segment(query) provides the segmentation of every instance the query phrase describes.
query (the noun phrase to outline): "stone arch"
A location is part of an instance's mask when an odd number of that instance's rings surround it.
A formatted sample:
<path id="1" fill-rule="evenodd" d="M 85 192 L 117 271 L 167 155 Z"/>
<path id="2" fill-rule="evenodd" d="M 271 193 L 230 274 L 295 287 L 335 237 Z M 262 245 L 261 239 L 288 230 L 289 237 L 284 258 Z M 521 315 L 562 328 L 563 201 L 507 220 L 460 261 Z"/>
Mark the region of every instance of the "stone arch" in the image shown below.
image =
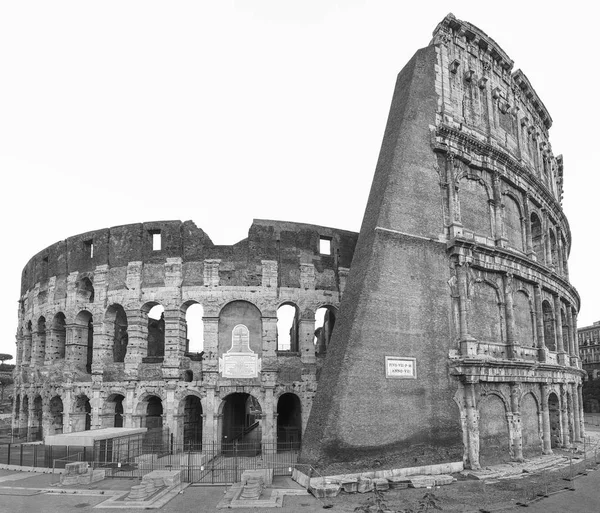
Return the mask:
<path id="1" fill-rule="evenodd" d="M 515 341 L 524 347 L 536 347 L 534 325 L 535 327 L 535 310 L 533 302 L 527 291 L 520 289 L 514 293 L 513 300 L 513 306 L 515 326 Z"/>
<path id="2" fill-rule="evenodd" d="M 141 427 L 147 427 L 149 430 L 162 429 L 163 425 L 163 418 L 164 410 L 163 399 L 160 395 L 153 393 L 147 393 L 138 402 L 138 414 L 140 415 Z"/>
<path id="3" fill-rule="evenodd" d="M 493 196 L 488 184 L 482 179 L 476 176 L 470 175 L 464 175 L 460 178 L 459 185 L 460 217 L 464 228 L 478 235 L 489 237 L 493 237 L 493 228 L 491 202 Z"/>
<path id="4" fill-rule="evenodd" d="M 548 407 L 550 423 L 550 428 L 551 448 L 557 448 L 561 446 L 562 442 L 562 430 L 560 410 L 560 393 L 557 393 L 554 389 L 548 392 Z"/>
<path id="5" fill-rule="evenodd" d="M 559 266 L 558 249 L 557 239 L 555 233 L 554 229 L 550 228 L 548 231 L 549 235 L 550 265 L 558 272 L 560 268 Z"/>
<path id="6" fill-rule="evenodd" d="M 302 403 L 300 398 L 296 393 L 286 392 L 277 397 L 277 436 L 278 450 L 298 450 L 300 447 L 302 432 Z"/>
<path id="7" fill-rule="evenodd" d="M 261 313 L 257 306 L 245 300 L 234 300 L 223 306 L 219 313 L 218 328 L 218 346 L 219 354 L 225 353 L 232 348 L 232 334 L 233 330 L 236 326 L 243 325 L 248 329 L 249 339 L 249 346 L 251 350 L 259 355 L 262 353 L 262 318 Z"/>
<path id="8" fill-rule="evenodd" d="M 75 345 L 73 347 L 73 353 L 70 355 L 72 360 L 77 364 L 84 365 L 88 373 L 91 373 L 91 367 L 93 360 L 94 332 L 92 313 L 86 310 L 81 310 L 77 315 L 74 322 L 75 325 L 74 334 Z"/>
<path id="9" fill-rule="evenodd" d="M 253 394 L 246 392 L 235 392 L 223 397 L 218 407 L 219 420 L 218 431 L 218 435 L 224 444 L 228 444 L 235 441 L 243 443 L 257 441 L 261 440 L 261 432 L 262 432 L 260 420 L 264 410 L 263 406 L 257 397 Z"/>
<path id="10" fill-rule="evenodd" d="M 53 319 L 51 331 L 50 341 L 48 345 L 46 359 L 51 361 L 53 360 L 65 358 L 66 344 L 66 317 L 61 311 L 55 314 Z"/>
<path id="11" fill-rule="evenodd" d="M 295 303 L 287 301 L 281 304 L 277 310 L 277 349 L 280 351 L 288 351 L 295 352 L 299 351 L 299 329 L 300 311 L 298 307 Z"/>
<path id="12" fill-rule="evenodd" d="M 495 393 L 489 393 L 481 398 L 478 405 L 479 415 L 480 465 L 485 466 L 510 460 L 510 445 L 509 428 L 506 414 L 507 412 L 506 403 L 503 397 Z"/>
<path id="13" fill-rule="evenodd" d="M 125 416 L 124 418 L 126 392 L 123 390 L 116 391 L 112 390 L 110 394 L 103 403 L 102 412 L 102 425 L 107 428 L 116 427 L 123 427 L 125 423 Z"/>
<path id="14" fill-rule="evenodd" d="M 545 346 L 551 351 L 556 351 L 557 349 L 556 343 L 555 326 L 555 321 L 553 308 L 548 300 L 543 300 L 542 303 L 543 325 L 544 331 L 544 338 Z"/>
<path id="15" fill-rule="evenodd" d="M 46 330 L 46 319 L 44 316 L 40 316 L 37 322 L 36 337 L 37 339 L 35 360 L 40 363 L 44 361 L 46 352 L 47 331 Z"/>
<path id="16" fill-rule="evenodd" d="M 500 292 L 497 286 L 491 282 L 486 280 L 474 281 L 471 288 L 470 305 L 468 318 L 469 334 L 480 341 L 486 342 L 499 343 L 503 342 L 502 316 L 500 296 Z"/>
<path id="17" fill-rule="evenodd" d="M 323 354 L 327 352 L 327 348 L 330 342 L 335 325 L 338 311 L 335 306 L 328 304 L 321 304 L 315 312 L 315 331 L 314 342 L 317 354 Z"/>
<path id="18" fill-rule="evenodd" d="M 522 397 L 520 403 L 520 408 L 522 435 L 522 440 L 523 454 L 528 457 L 541 454 L 542 450 L 542 430 L 540 424 L 540 415 L 541 413 L 538 398 L 531 392 L 527 392 Z"/>
<path id="19" fill-rule="evenodd" d="M 504 201 L 504 232 L 509 246 L 520 251 L 524 251 L 524 242 L 522 220 L 523 220 L 522 209 L 519 201 L 510 193 L 505 192 Z"/>
<path id="20" fill-rule="evenodd" d="M 91 279 L 87 276 L 82 276 L 77 283 L 76 293 L 77 301 L 84 303 L 93 303 L 95 298 L 95 291 Z"/>
<path id="21" fill-rule="evenodd" d="M 104 332 L 108 339 L 107 341 L 110 349 L 112 349 L 112 362 L 124 362 L 127 351 L 128 339 L 128 332 L 127 334 L 128 323 L 127 316 L 123 307 L 117 303 L 113 303 L 108 307 L 104 316 Z"/>
<path id="22" fill-rule="evenodd" d="M 191 300 L 184 303 L 181 307 L 181 311 L 184 319 L 186 344 L 185 345 L 185 353 L 201 353 L 204 349 L 204 308 L 202 304 L 195 300 Z"/>
<path id="23" fill-rule="evenodd" d="M 30 441 L 42 440 L 43 436 L 43 400 L 41 394 L 35 394 L 33 401 L 33 417 L 31 425 Z"/>
<path id="24" fill-rule="evenodd" d="M 64 413 L 63 408 L 63 403 L 61 397 L 58 395 L 56 395 L 50 399 L 49 404 L 49 410 L 51 421 L 50 434 L 62 434 L 64 430 L 63 421 L 63 417 Z"/>
<path id="25" fill-rule="evenodd" d="M 147 320 L 146 328 L 147 330 L 147 358 L 151 358 L 160 360 L 164 358 L 165 350 L 165 309 L 163 305 L 155 301 L 151 301 L 144 304 L 141 309 L 142 317 Z"/>
<path id="26" fill-rule="evenodd" d="M 184 445 L 189 449 L 198 451 L 202 449 L 203 427 L 203 410 L 202 399 L 200 395 L 196 393 L 190 392 L 180 401 L 179 407 L 182 417 L 183 424 L 182 428 L 183 430 L 182 437 Z"/>
<path id="27" fill-rule="evenodd" d="M 73 432 L 89 430 L 91 429 L 91 406 L 89 398 L 86 394 L 82 393 L 75 397 L 73 408 L 71 415 L 72 429 Z"/>
<path id="28" fill-rule="evenodd" d="M 536 212 L 532 212 L 530 216 L 530 227 L 532 242 L 532 248 L 538 262 L 545 263 L 545 255 L 543 247 L 543 235 L 542 224 L 540 218 Z"/>

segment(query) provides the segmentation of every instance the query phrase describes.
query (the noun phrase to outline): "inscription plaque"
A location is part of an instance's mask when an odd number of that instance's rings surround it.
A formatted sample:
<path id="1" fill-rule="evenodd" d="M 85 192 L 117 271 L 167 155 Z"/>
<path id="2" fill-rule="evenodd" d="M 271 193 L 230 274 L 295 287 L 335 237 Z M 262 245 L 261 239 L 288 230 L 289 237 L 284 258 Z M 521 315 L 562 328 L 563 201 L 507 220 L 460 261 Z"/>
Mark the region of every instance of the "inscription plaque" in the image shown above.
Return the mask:
<path id="1" fill-rule="evenodd" d="M 223 357 L 219 359 L 219 371 L 223 377 L 230 378 L 256 378 L 261 369 L 261 361 L 250 347 L 249 342 L 249 329 L 244 325 L 236 325 L 232 331 L 232 343 L 231 347 Z"/>
<path id="2" fill-rule="evenodd" d="M 385 356 L 385 368 L 386 378 L 409 379 L 416 379 L 416 359 L 408 357 L 401 357 Z"/>

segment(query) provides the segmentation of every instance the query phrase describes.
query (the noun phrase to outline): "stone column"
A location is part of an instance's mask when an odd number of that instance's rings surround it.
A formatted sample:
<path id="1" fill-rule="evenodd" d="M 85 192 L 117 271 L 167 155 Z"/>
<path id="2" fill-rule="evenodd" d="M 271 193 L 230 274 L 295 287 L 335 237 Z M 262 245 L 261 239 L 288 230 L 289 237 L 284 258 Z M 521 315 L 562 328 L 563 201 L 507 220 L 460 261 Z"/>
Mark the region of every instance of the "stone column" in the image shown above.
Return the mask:
<path id="1" fill-rule="evenodd" d="M 495 241 L 497 246 L 502 247 L 507 247 L 507 239 L 504 235 L 502 230 L 503 222 L 502 224 L 504 207 L 500 186 L 500 176 L 498 172 L 493 172 L 492 175 L 494 216 L 495 222 Z"/>
<path id="2" fill-rule="evenodd" d="M 37 420 L 35 416 L 35 395 L 31 394 L 28 397 L 28 404 L 27 427 L 27 441 L 32 441 L 32 429 L 34 426 L 34 424 Z"/>
<path id="3" fill-rule="evenodd" d="M 263 315 L 262 320 L 262 358 L 276 358 L 277 340 L 277 317 Z"/>
<path id="4" fill-rule="evenodd" d="M 512 444 L 513 459 L 520 462 L 524 461 L 523 454 L 523 449 L 522 445 L 523 441 L 520 409 L 519 402 L 520 388 L 519 384 L 511 383 L 510 385 L 511 401 L 511 406 L 512 414 L 508 424 L 511 426 L 512 436 Z"/>
<path id="5" fill-rule="evenodd" d="M 217 413 L 216 411 L 215 390 L 214 386 L 210 385 L 205 387 L 206 391 L 206 396 L 203 411 L 203 418 L 202 441 L 203 447 L 212 447 L 213 442 L 217 440 L 218 436 L 215 424 L 215 417 Z"/>
<path id="6" fill-rule="evenodd" d="M 558 362 L 561 365 L 567 365 L 567 357 L 564 346 L 562 324 L 562 320 L 560 300 L 558 295 L 553 295 L 554 305 L 554 310 L 555 330 L 557 342 Z"/>
<path id="7" fill-rule="evenodd" d="M 134 398 L 136 387 L 136 382 L 131 382 L 126 385 L 126 393 L 124 403 L 124 410 L 123 414 L 124 418 L 124 426 L 129 428 L 136 427 L 134 420 Z"/>
<path id="8" fill-rule="evenodd" d="M 532 258 L 534 254 L 532 238 L 531 227 L 531 222 L 529 204 L 529 194 L 525 193 L 523 196 L 523 206 L 525 221 L 525 236 L 526 242 L 525 247 L 525 251 L 528 257 Z"/>
<path id="9" fill-rule="evenodd" d="M 175 381 L 171 381 L 166 383 L 166 395 L 165 404 L 163 408 L 164 413 L 163 416 L 164 421 L 169 429 L 171 433 L 177 434 L 177 428 L 175 420 L 175 416 L 177 415 L 177 406 L 175 402 L 175 393 L 177 385 Z"/>
<path id="10" fill-rule="evenodd" d="M 53 419 L 50 410 L 50 398 L 42 397 L 42 436 L 44 440 L 48 436 L 54 434 Z"/>
<path id="11" fill-rule="evenodd" d="M 204 351 L 203 370 L 218 372 L 219 351 L 218 342 L 218 323 L 219 319 L 218 316 L 204 316 L 203 319 L 204 327 L 203 331 L 204 337 Z"/>
<path id="12" fill-rule="evenodd" d="M 562 443 L 563 447 L 568 448 L 570 447 L 569 425 L 568 420 L 567 397 L 566 388 L 565 390 L 566 385 L 562 384 L 560 386 L 560 413 L 561 427 Z"/>
<path id="13" fill-rule="evenodd" d="M 314 340 L 315 323 L 314 318 L 314 313 L 311 311 L 313 318 L 300 318 L 298 329 L 299 348 L 302 364 L 315 364 L 316 360 Z"/>
<path id="14" fill-rule="evenodd" d="M 548 395 L 548 386 L 545 384 L 540 385 L 541 391 L 542 424 L 542 437 L 543 447 L 542 452 L 546 455 L 553 454 L 552 448 L 551 437 L 551 431 L 549 414 Z"/>
<path id="15" fill-rule="evenodd" d="M 574 347 L 575 357 L 577 358 L 576 365 L 577 368 L 581 368 L 581 361 L 579 349 L 579 342 L 577 330 L 577 314 L 575 310 L 571 308 L 572 322 L 571 327 L 573 334 Z"/>
<path id="16" fill-rule="evenodd" d="M 91 429 L 98 429 L 103 426 L 101 426 L 101 422 L 100 415 L 102 407 L 102 400 L 100 396 L 101 388 L 100 384 L 93 383 L 92 388 L 92 397 L 90 398 L 91 416 L 90 423 L 91 421 Z"/>
<path id="17" fill-rule="evenodd" d="M 577 385 L 578 397 L 579 417 L 580 421 L 579 426 L 580 424 L 580 437 L 582 440 L 585 439 L 585 423 L 583 407 L 582 389 L 582 385 Z"/>
<path id="18" fill-rule="evenodd" d="M 466 423 L 468 447 L 467 448 L 469 464 L 469 467 L 474 470 L 480 469 L 479 456 L 479 413 L 476 406 L 475 389 L 475 383 L 471 382 L 466 382 L 463 389 L 464 391 L 465 407 Z"/>
<path id="19" fill-rule="evenodd" d="M 31 332 L 27 332 L 23 335 L 22 342 L 22 353 L 21 362 L 23 366 L 29 366 L 31 362 L 32 337 Z"/>
<path id="20" fill-rule="evenodd" d="M 185 352 L 186 344 L 186 328 L 185 313 L 178 308 L 174 309 L 165 309 L 164 315 L 165 321 L 165 352 L 162 370 L 163 378 L 177 380 L 179 379 L 179 367 L 180 361 Z"/>
<path id="21" fill-rule="evenodd" d="M 64 392 L 62 399 L 63 403 L 63 433 L 68 433 L 72 432 L 71 420 L 72 402 L 72 383 L 68 383 L 63 386 Z"/>
<path id="22" fill-rule="evenodd" d="M 536 319 L 538 351 L 539 361 L 542 362 L 547 362 L 547 349 L 545 345 L 544 336 L 543 315 L 542 306 L 541 285 L 536 283 L 534 287 L 535 315 Z"/>
<path id="23" fill-rule="evenodd" d="M 274 432 L 274 400 L 273 393 L 275 388 L 271 385 L 263 385 L 264 389 L 264 401 L 263 406 L 261 428 L 262 426 L 262 444 L 272 444 L 276 438 Z"/>
<path id="24" fill-rule="evenodd" d="M 469 335 L 468 330 L 467 312 L 468 298 L 468 294 L 467 273 L 466 264 L 463 263 L 455 266 L 457 275 L 457 283 L 459 298 L 459 323 L 460 351 L 462 356 L 477 356 L 477 341 Z"/>
<path id="25" fill-rule="evenodd" d="M 139 308 L 126 309 L 127 323 L 127 329 L 128 339 L 127 350 L 124 361 L 125 373 L 128 379 L 138 379 L 138 369 L 143 357 L 147 356 L 148 344 L 147 338 L 148 332 L 147 328 L 148 320 L 147 313 L 142 312 Z"/>
<path id="26" fill-rule="evenodd" d="M 576 334 L 573 329 L 573 321 L 572 310 L 569 304 L 566 308 L 566 312 L 568 328 L 569 349 L 570 357 L 570 366 L 577 367 L 577 355 L 575 347 L 576 347 Z"/>
<path id="27" fill-rule="evenodd" d="M 455 183 L 454 170 L 455 155 L 449 152 L 446 156 L 446 182 L 448 198 L 449 229 L 450 231 L 449 236 L 452 238 L 463 235 L 463 226 L 461 222 L 457 206 L 458 205 L 457 196 L 457 184 Z"/>
<path id="28" fill-rule="evenodd" d="M 581 437 L 580 414 L 580 409 L 578 387 L 576 383 L 575 384 L 569 385 L 571 389 L 572 403 L 573 427 L 573 443 L 581 442 Z"/>
<path id="29" fill-rule="evenodd" d="M 515 341 L 515 331 L 514 306 L 513 299 L 512 274 L 508 273 L 503 276 L 504 291 L 504 295 L 506 315 L 507 341 L 507 355 L 509 359 L 514 359 L 520 357 L 519 341 Z"/>

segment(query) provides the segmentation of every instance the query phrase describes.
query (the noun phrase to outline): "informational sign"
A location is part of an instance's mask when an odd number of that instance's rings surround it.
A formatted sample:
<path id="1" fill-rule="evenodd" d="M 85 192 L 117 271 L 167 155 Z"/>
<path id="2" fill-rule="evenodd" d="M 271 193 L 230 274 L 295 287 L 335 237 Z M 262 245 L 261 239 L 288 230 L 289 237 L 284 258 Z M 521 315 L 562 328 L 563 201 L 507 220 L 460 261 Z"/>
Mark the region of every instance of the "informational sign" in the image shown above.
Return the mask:
<path id="1" fill-rule="evenodd" d="M 386 378 L 409 379 L 416 379 L 417 375 L 416 370 L 416 358 L 403 357 L 385 356 L 385 366 Z"/>

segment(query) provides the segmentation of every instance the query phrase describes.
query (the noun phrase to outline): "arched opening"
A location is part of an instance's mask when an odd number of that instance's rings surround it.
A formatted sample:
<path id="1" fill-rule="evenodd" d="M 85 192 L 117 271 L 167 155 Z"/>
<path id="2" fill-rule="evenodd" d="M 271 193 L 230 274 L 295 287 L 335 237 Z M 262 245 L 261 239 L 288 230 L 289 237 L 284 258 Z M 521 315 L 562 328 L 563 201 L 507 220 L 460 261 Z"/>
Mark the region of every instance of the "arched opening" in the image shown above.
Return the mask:
<path id="1" fill-rule="evenodd" d="M 299 351 L 298 342 L 299 310 L 296 305 L 286 303 L 278 308 L 277 313 L 277 351 L 290 351 L 295 352 Z"/>
<path id="2" fill-rule="evenodd" d="M 105 402 L 103 408 L 103 416 L 102 423 L 104 428 L 117 427 L 124 427 L 124 407 L 123 403 L 125 398 L 122 394 L 114 393 L 109 396 Z"/>
<path id="3" fill-rule="evenodd" d="M 83 277 L 77 284 L 77 300 L 81 302 L 88 303 L 93 303 L 95 294 L 93 285 L 91 281 L 88 277 Z"/>
<path id="4" fill-rule="evenodd" d="M 538 262 L 543 263 L 545 262 L 543 247 L 542 225 L 540 220 L 536 213 L 532 213 L 530 217 L 531 229 L 532 244 L 534 253 Z"/>
<path id="5" fill-rule="evenodd" d="M 261 438 L 261 432 L 259 419 L 261 414 L 261 408 L 256 398 L 247 393 L 234 393 L 226 396 L 222 410 L 222 441 L 225 448 L 231 448 L 231 444 L 238 443 L 246 443 L 259 442 Z"/>
<path id="6" fill-rule="evenodd" d="M 555 323 L 554 314 L 551 306 L 548 301 L 544 300 L 542 303 L 543 323 L 544 331 L 544 341 L 547 348 L 551 351 L 556 351 Z"/>
<path id="7" fill-rule="evenodd" d="M 301 407 L 301 403 L 299 397 L 292 393 L 285 393 L 279 399 L 277 406 L 277 434 L 278 450 L 299 450 L 301 441 L 302 426 Z"/>
<path id="8" fill-rule="evenodd" d="M 107 310 L 104 323 L 106 335 L 112 340 L 113 356 L 113 361 L 121 363 L 125 361 L 128 343 L 128 331 L 127 333 L 128 324 L 127 317 L 123 307 L 119 304 L 111 304 Z"/>
<path id="9" fill-rule="evenodd" d="M 44 361 L 46 352 L 46 322 L 45 317 L 41 316 L 38 320 L 37 325 L 37 339 L 36 356 L 36 361 L 40 363 Z"/>
<path id="10" fill-rule="evenodd" d="M 519 204 L 512 197 L 507 195 L 504 201 L 505 206 L 504 213 L 504 230 L 509 246 L 520 251 L 523 251 L 523 235 L 521 215 Z"/>
<path id="11" fill-rule="evenodd" d="M 75 320 L 76 327 L 74 333 L 75 344 L 71 347 L 73 352 L 71 356 L 72 360 L 80 364 L 85 366 L 87 372 L 91 374 L 91 367 L 93 359 L 93 346 L 94 338 L 93 319 L 91 313 L 86 310 L 79 312 Z"/>
<path id="12" fill-rule="evenodd" d="M 548 397 L 548 405 L 550 424 L 551 447 L 556 448 L 560 447 L 562 442 L 562 435 L 560 417 L 560 404 L 558 396 L 554 393 L 550 393 Z"/>
<path id="13" fill-rule="evenodd" d="M 149 429 L 161 429 L 163 425 L 163 408 L 162 401 L 159 397 L 155 396 L 150 396 L 147 400 L 145 419 L 145 427 Z"/>
<path id="14" fill-rule="evenodd" d="M 322 354 L 326 353 L 335 325 L 337 312 L 335 308 L 331 306 L 322 306 L 315 313 L 315 331 L 314 342 L 317 354 Z"/>
<path id="15" fill-rule="evenodd" d="M 76 397 L 73 413 L 71 414 L 72 424 L 72 432 L 91 430 L 91 407 L 89 399 L 84 393 Z"/>
<path id="16" fill-rule="evenodd" d="M 33 421 L 30 434 L 30 441 L 35 441 L 42 440 L 43 436 L 42 428 L 43 416 L 42 398 L 37 394 L 34 399 L 33 408 Z"/>
<path id="17" fill-rule="evenodd" d="M 66 337 L 66 320 L 65 316 L 61 311 L 54 316 L 52 327 L 51 343 L 47 349 L 50 354 L 46 356 L 51 360 L 60 359 L 65 359 Z"/>
<path id="18" fill-rule="evenodd" d="M 482 397 L 479 405 L 480 423 L 480 464 L 483 466 L 509 461 L 509 449 L 510 443 L 508 426 L 505 405 L 501 398 L 493 394 Z"/>
<path id="19" fill-rule="evenodd" d="M 202 427 L 203 419 L 202 415 L 203 411 L 200 398 L 193 395 L 189 395 L 185 398 L 184 407 L 184 415 L 183 438 L 186 449 L 197 451 L 202 450 Z"/>
<path id="20" fill-rule="evenodd" d="M 165 349 L 165 329 L 164 308 L 162 305 L 156 304 L 148 311 L 148 346 L 147 357 L 160 360 L 164 357 Z"/>
<path id="21" fill-rule="evenodd" d="M 23 342 L 22 355 L 22 360 L 23 364 L 31 364 L 32 348 L 32 331 L 33 329 L 31 321 L 27 321 Z"/>
<path id="22" fill-rule="evenodd" d="M 185 312 L 186 338 L 186 353 L 200 353 L 204 350 L 203 343 L 204 327 L 203 316 L 204 314 L 202 304 L 194 303 L 187 307 Z"/>
<path id="23" fill-rule="evenodd" d="M 58 396 L 54 396 L 50 401 L 49 407 L 50 411 L 51 422 L 52 422 L 50 433 L 53 434 L 63 434 L 63 404 L 62 399 Z"/>
<path id="24" fill-rule="evenodd" d="M 541 454 L 542 448 L 542 444 L 540 434 L 540 416 L 537 402 L 534 396 L 530 392 L 522 398 L 520 407 L 522 430 L 522 440 L 523 454 L 528 457 L 537 456 Z"/>

